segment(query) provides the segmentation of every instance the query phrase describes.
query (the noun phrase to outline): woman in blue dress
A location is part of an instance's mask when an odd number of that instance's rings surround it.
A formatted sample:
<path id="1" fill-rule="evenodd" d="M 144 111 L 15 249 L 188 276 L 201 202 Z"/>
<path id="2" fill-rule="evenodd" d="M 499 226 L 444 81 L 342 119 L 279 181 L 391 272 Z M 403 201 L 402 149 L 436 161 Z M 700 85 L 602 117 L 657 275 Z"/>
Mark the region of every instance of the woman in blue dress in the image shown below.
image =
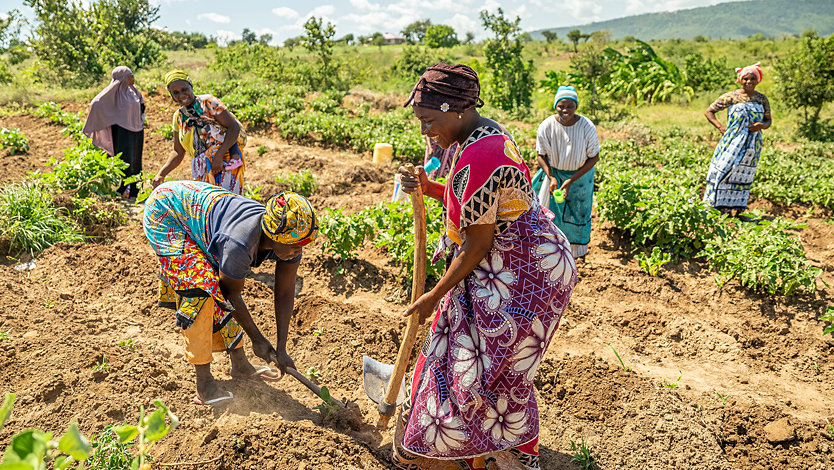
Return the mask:
<path id="1" fill-rule="evenodd" d="M 762 78 L 760 63 L 736 69 L 738 82 L 743 88 L 723 94 L 706 109 L 705 114 L 709 122 L 723 134 L 715 150 L 707 175 L 707 182 L 704 199 L 710 206 L 728 213 L 735 211 L 736 215 L 746 210 L 751 187 L 761 152 L 762 144 L 761 131 L 771 126 L 771 112 L 769 102 L 765 95 L 754 90 Z M 721 124 L 714 114 L 724 108 L 728 109 L 728 122 L 726 127 Z"/>

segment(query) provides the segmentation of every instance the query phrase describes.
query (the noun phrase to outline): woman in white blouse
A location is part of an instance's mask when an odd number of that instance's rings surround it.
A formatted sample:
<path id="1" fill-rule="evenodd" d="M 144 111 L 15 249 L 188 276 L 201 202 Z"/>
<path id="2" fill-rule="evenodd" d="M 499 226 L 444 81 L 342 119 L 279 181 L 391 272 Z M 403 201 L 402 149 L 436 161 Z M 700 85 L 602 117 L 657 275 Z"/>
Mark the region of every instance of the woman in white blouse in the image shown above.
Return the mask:
<path id="1" fill-rule="evenodd" d="M 590 240 L 594 179 L 594 165 L 598 162 L 599 148 L 599 141 L 595 126 L 588 118 L 574 113 L 578 106 L 578 96 L 573 86 L 560 86 L 555 97 L 554 106 L 556 113 L 543 121 L 538 128 L 536 148 L 538 156 L 537 160 L 541 169 L 534 179 L 534 188 L 540 193 L 540 200 L 546 199 L 546 193 L 540 190 L 543 182 L 548 181 L 550 196 L 545 201 L 547 206 L 555 215 L 554 222 L 568 238 L 574 258 L 584 257 L 587 253 L 587 247 Z"/>

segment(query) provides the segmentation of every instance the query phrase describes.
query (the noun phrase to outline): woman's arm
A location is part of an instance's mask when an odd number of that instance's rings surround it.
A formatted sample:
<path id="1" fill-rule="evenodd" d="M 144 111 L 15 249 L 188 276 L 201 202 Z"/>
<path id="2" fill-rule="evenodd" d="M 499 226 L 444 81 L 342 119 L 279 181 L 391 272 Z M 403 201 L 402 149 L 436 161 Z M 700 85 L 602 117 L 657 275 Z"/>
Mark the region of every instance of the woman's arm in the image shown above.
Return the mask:
<path id="1" fill-rule="evenodd" d="M 182 146 L 176 134 L 174 136 L 174 148 L 165 164 L 160 169 L 152 181 L 152 185 L 154 188 L 163 183 L 166 176 L 172 171 L 177 168 L 184 158 L 185 150 Z"/>
<path id="2" fill-rule="evenodd" d="M 560 188 L 563 192 L 565 198 L 567 198 L 571 184 L 573 182 L 578 180 L 594 167 L 597 162 L 599 158 L 598 154 L 594 156 L 587 159 L 584 165 L 577 170 L 572 176 L 564 181 Z"/>
<path id="3" fill-rule="evenodd" d="M 252 347 L 255 355 L 268 362 L 277 362 L 276 358 L 278 357 L 276 351 L 260 331 L 254 321 L 242 297 L 245 279 L 231 279 L 221 272 L 220 275 L 220 283 L 221 291 L 226 298 L 231 302 L 234 309 L 232 313 L 233 318 L 238 322 L 249 337 L 252 342 Z"/>
<path id="4" fill-rule="evenodd" d="M 211 171 L 215 176 L 223 171 L 223 157 L 230 148 L 236 143 L 241 131 L 240 125 L 233 115 L 228 110 L 224 110 L 223 112 L 215 116 L 216 121 L 227 129 L 223 142 L 211 158 Z"/>
<path id="5" fill-rule="evenodd" d="M 550 192 L 552 193 L 559 188 L 558 181 L 552 176 L 550 166 L 545 155 L 537 154 L 537 161 L 539 165 L 548 179 L 550 188 Z"/>
<path id="6" fill-rule="evenodd" d="M 276 261 L 274 281 L 274 303 L 275 317 L 277 329 L 276 348 L 278 358 L 276 363 L 283 372 L 288 367 L 296 368 L 292 360 L 286 352 L 286 345 L 288 337 L 289 324 L 291 320 L 294 306 L 295 288 L 298 267 L 300 263 L 285 263 Z"/>
<path id="7" fill-rule="evenodd" d="M 752 125 L 748 126 L 748 130 L 752 132 L 756 132 L 767 129 L 771 126 L 772 122 L 771 116 L 769 114 L 763 116 L 763 121 L 759 123 L 753 123 Z"/>
<path id="8" fill-rule="evenodd" d="M 470 226 L 464 229 L 466 239 L 459 253 L 453 260 L 441 279 L 433 289 L 419 298 L 406 310 L 404 317 L 415 313 L 419 315 L 421 323 L 432 314 L 434 310 L 445 294 L 472 272 L 487 255 L 493 246 L 495 224 L 480 224 Z"/>
<path id="9" fill-rule="evenodd" d="M 711 104 L 706 110 L 704 114 L 709 122 L 717 129 L 723 134 L 727 130 L 718 120 L 715 115 L 715 111 L 713 110 Z"/>

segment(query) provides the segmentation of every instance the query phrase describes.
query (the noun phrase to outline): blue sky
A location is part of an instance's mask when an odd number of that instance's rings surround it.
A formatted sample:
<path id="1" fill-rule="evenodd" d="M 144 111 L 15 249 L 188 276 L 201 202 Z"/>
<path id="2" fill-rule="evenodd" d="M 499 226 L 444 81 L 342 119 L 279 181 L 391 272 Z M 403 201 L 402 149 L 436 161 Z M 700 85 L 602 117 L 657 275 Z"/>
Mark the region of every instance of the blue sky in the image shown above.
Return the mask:
<path id="1" fill-rule="evenodd" d="M 508 16 L 521 18 L 521 27 L 526 30 L 577 25 L 644 13 L 708 6 L 723 2 L 719 0 L 390 0 L 273 1 L 260 0 L 150 0 L 160 7 L 160 19 L 156 22 L 156 26 L 178 31 L 194 31 L 227 39 L 238 39 L 243 28 L 248 28 L 259 34 L 273 34 L 273 44 L 280 44 L 285 39 L 303 34 L 303 23 L 311 16 L 323 17 L 335 25 L 337 38 L 349 33 L 356 35 L 367 35 L 377 31 L 397 33 L 407 25 L 419 19 L 428 18 L 435 24 L 445 24 L 454 27 L 460 37 L 472 31 L 479 40 L 486 36 L 479 21 L 479 12 L 485 9 L 493 12 L 500 6 Z M 0 0 L 0 13 L 16 8 L 29 13 L 21 0 Z"/>

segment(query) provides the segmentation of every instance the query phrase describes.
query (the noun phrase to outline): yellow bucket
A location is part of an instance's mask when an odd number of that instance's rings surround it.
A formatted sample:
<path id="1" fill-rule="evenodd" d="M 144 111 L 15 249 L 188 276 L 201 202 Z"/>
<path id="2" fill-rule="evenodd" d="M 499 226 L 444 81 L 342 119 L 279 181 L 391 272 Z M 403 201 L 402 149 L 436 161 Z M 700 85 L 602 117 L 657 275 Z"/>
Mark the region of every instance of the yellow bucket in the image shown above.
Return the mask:
<path id="1" fill-rule="evenodd" d="M 391 163 L 393 156 L 393 148 L 391 144 L 385 143 L 378 143 L 374 145 L 373 158 L 373 163 Z"/>

